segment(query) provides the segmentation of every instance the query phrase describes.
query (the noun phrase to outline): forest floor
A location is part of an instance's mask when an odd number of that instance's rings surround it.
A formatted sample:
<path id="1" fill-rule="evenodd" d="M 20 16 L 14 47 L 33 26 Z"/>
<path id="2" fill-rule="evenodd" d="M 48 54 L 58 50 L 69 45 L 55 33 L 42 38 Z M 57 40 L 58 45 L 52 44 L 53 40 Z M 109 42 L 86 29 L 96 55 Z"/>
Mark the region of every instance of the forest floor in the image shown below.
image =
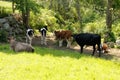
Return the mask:
<path id="1" fill-rule="evenodd" d="M 41 45 L 40 43 L 41 39 L 40 41 L 40 36 L 38 37 L 33 38 L 33 40 L 32 45 L 37 46 L 45 47 L 50 48 L 61 50 L 68 50 L 80 52 L 80 48 L 79 45 L 75 44 L 72 44 L 70 48 L 66 48 L 66 46 L 60 47 L 58 47 L 58 43 L 53 36 L 47 36 L 47 45 L 45 46 L 46 45 Z M 113 48 L 112 47 L 108 53 L 102 53 L 102 54 L 101 58 L 109 60 L 115 60 L 120 61 L 120 49 Z M 92 47 L 89 46 L 89 47 L 84 48 L 83 50 L 84 54 L 91 55 L 92 53 L 92 49 L 93 51 Z M 99 56 L 97 55 L 99 54 L 95 53 L 95 57 Z"/>

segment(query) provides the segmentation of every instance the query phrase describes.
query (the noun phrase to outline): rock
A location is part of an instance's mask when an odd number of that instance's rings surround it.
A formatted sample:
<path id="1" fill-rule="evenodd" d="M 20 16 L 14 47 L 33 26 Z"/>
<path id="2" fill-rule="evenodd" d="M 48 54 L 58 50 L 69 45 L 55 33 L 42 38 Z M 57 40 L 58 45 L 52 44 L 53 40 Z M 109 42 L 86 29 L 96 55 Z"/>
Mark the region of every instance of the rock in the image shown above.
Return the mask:
<path id="1" fill-rule="evenodd" d="M 9 29 L 10 27 L 9 23 L 5 23 L 4 25 L 3 23 L 3 28 L 5 29 Z"/>
<path id="2" fill-rule="evenodd" d="M 0 18 L 0 27 L 1 31 L 3 28 L 7 34 L 6 37 L 7 35 L 11 36 L 15 36 L 16 37 L 21 36 L 25 36 L 25 31 L 23 26 L 22 28 L 22 19 L 20 15 L 21 14 L 12 14 L 14 15 L 10 15 L 6 17 L 2 18 Z"/>
<path id="3" fill-rule="evenodd" d="M 0 18 L 0 23 L 3 24 L 7 22 L 8 21 L 4 18 L 2 18 L 1 20 Z"/>
<path id="4" fill-rule="evenodd" d="M 120 48 L 120 39 L 116 40 L 116 46 L 119 46 Z"/>
<path id="5" fill-rule="evenodd" d="M 113 42 L 109 42 L 105 43 L 107 44 L 109 48 L 114 48 L 115 43 Z"/>

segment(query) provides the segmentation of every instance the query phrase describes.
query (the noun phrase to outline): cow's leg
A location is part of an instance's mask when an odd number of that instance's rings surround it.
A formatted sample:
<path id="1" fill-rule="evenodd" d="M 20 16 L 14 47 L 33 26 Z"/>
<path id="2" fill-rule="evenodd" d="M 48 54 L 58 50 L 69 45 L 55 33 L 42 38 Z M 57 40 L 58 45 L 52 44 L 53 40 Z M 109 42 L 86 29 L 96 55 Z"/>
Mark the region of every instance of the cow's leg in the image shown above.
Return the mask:
<path id="1" fill-rule="evenodd" d="M 29 38 L 29 43 L 31 46 L 32 42 L 32 38 Z"/>
<path id="2" fill-rule="evenodd" d="M 81 47 L 81 53 L 83 53 L 83 45 L 79 47 Z"/>
<path id="3" fill-rule="evenodd" d="M 28 37 L 26 37 L 26 43 L 28 43 Z"/>
<path id="4" fill-rule="evenodd" d="M 67 42 L 67 48 L 71 46 L 71 44 L 70 40 L 66 40 Z"/>
<path id="5" fill-rule="evenodd" d="M 30 38 L 29 43 L 31 46 L 32 39 L 31 40 Z"/>
<path id="6" fill-rule="evenodd" d="M 26 43 L 30 44 L 30 36 L 28 34 L 26 37 Z"/>
<path id="7" fill-rule="evenodd" d="M 43 37 L 43 41 L 44 45 L 47 45 L 46 41 L 46 37 Z"/>
<path id="8" fill-rule="evenodd" d="M 62 47 L 62 44 L 63 40 L 59 40 L 59 47 Z"/>
<path id="9" fill-rule="evenodd" d="M 41 44 L 43 44 L 43 36 L 41 36 Z"/>
<path id="10" fill-rule="evenodd" d="M 99 43 L 98 45 L 99 57 L 101 56 L 101 45 Z"/>
<path id="11" fill-rule="evenodd" d="M 94 54 L 96 49 L 94 44 L 93 46 L 93 50 L 92 57 Z"/>

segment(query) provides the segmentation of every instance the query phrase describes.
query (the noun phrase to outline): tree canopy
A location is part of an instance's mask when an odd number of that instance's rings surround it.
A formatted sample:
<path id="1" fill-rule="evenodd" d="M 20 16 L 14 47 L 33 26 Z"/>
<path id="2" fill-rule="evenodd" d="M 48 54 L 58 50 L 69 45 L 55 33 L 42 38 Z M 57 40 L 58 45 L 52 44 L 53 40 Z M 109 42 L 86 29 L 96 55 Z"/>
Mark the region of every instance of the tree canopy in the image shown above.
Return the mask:
<path id="1" fill-rule="evenodd" d="M 113 34 L 118 37 L 120 33 L 116 33 L 120 31 L 115 29 L 120 26 L 119 25 L 118 21 L 120 20 L 120 0 L 7 0 L 5 1 L 10 1 L 14 3 L 15 9 L 19 10 L 21 12 L 23 20 L 23 24 L 26 28 L 30 25 L 31 27 L 36 28 L 46 25 L 51 29 L 48 30 L 54 31 L 52 30 L 59 29 L 68 29 L 73 31 L 74 32 L 88 32 L 102 34 L 103 38 L 105 36 L 110 39 L 106 41 L 112 41 L 114 40 L 109 38 L 111 38 L 115 38 Z M 114 26 L 117 25 L 116 27 Z M 105 34 L 107 35 L 104 35 Z"/>

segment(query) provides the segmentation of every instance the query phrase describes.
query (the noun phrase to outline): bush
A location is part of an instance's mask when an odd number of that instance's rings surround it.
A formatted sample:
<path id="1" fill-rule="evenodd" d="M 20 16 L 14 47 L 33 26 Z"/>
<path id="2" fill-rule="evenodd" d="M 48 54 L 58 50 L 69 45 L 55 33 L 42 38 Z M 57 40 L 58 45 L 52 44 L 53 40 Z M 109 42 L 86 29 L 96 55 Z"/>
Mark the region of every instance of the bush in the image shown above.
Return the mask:
<path id="1" fill-rule="evenodd" d="M 56 29 L 57 27 L 58 29 L 58 26 L 56 22 L 57 20 L 54 16 L 55 13 L 53 11 L 45 9 L 41 9 L 41 11 L 42 13 L 35 14 L 31 13 L 30 21 L 30 25 L 33 26 L 31 27 L 37 29 L 43 27 L 45 25 L 47 25 L 49 29 L 49 31 L 52 31 Z"/>
<path id="2" fill-rule="evenodd" d="M 104 42 L 115 42 L 116 40 L 115 36 L 113 32 L 105 32 L 105 38 Z M 106 37 L 107 37 L 107 38 L 106 39 Z"/>
<path id="3" fill-rule="evenodd" d="M 112 30 L 114 33 L 116 37 L 116 39 L 120 39 L 120 23 L 115 23 L 117 24 L 113 25 Z"/>
<path id="4" fill-rule="evenodd" d="M 7 16 L 11 13 L 12 13 L 9 8 L 1 7 L 0 8 L 0 18 L 6 17 Z"/>
<path id="5" fill-rule="evenodd" d="M 110 37 L 109 41 L 115 42 L 116 40 L 115 36 L 113 32 L 110 33 Z"/>
<path id="6" fill-rule="evenodd" d="M 95 33 L 103 35 L 105 31 L 105 23 L 104 22 L 106 21 L 102 20 L 96 20 L 95 22 L 91 22 L 85 25 L 84 30 L 82 31 L 90 33 Z"/>
<path id="7" fill-rule="evenodd" d="M 0 31 L 0 42 L 7 42 L 7 32 L 3 29 L 1 30 Z"/>

